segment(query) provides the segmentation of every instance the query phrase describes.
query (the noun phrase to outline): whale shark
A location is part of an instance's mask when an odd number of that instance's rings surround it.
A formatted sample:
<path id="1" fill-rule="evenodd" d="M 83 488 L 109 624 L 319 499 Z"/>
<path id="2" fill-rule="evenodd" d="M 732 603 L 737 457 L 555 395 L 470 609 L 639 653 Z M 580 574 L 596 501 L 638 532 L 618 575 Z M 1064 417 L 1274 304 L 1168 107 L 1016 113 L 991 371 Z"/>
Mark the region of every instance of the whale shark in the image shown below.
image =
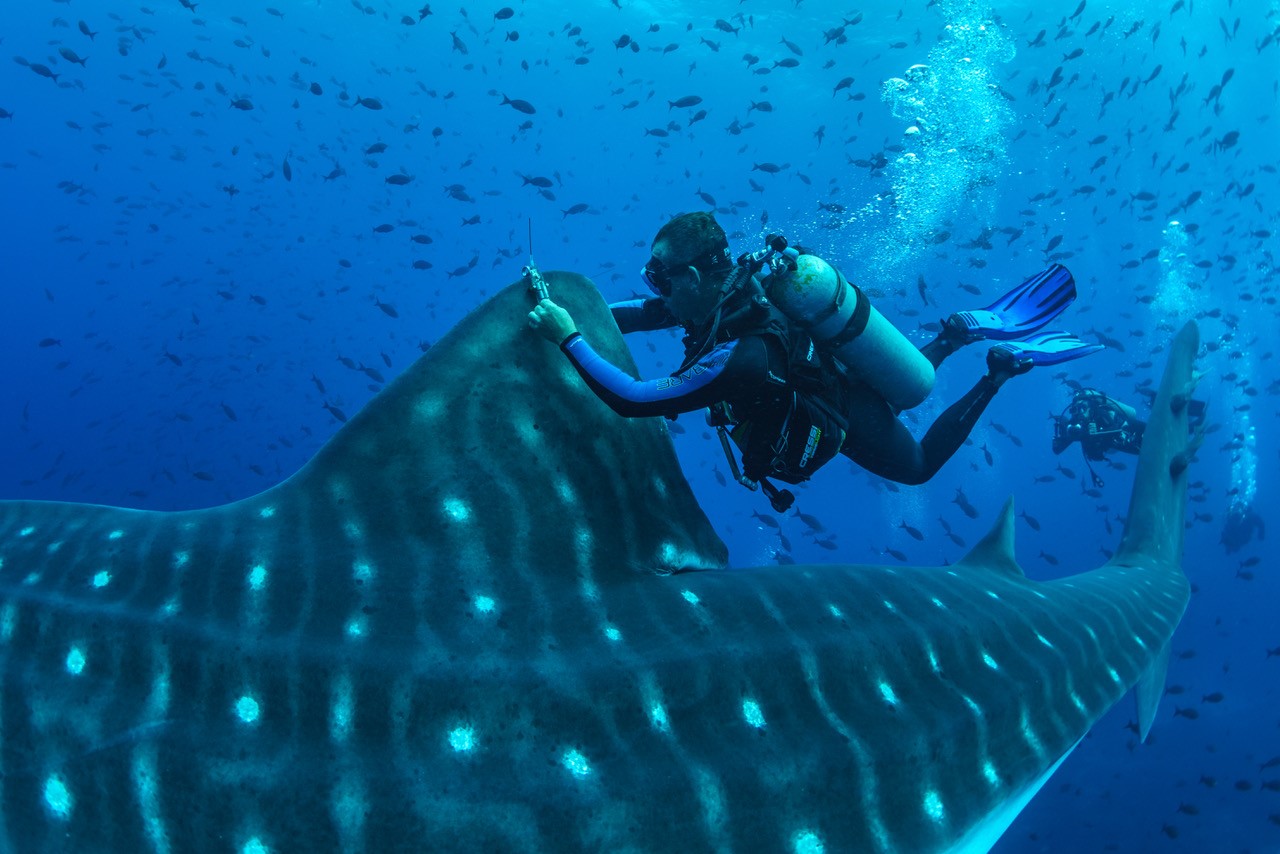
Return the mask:
<path id="1" fill-rule="evenodd" d="M 355 415 L 294 475 L 260 494 L 222 506 L 174 513 L 36 500 L 0 502 L 0 850 L 161 852 L 654 851 L 987 851 L 1094 723 L 1132 688 L 1144 739 L 1162 693 L 1170 641 L 1189 599 L 1181 564 L 1189 443 L 1186 404 L 1199 337 L 1191 323 L 1177 335 L 1144 439 L 1123 539 L 1112 560 L 1093 571 L 1045 582 L 1027 578 L 1014 557 L 1012 499 L 985 538 L 955 566 L 801 565 L 734 568 L 682 475 L 663 419 L 619 419 L 581 383 L 566 358 L 524 326 L 531 296 L 518 282 L 485 301 Z M 548 288 L 601 353 L 634 376 L 637 369 L 595 285 L 576 273 L 547 273 Z"/>

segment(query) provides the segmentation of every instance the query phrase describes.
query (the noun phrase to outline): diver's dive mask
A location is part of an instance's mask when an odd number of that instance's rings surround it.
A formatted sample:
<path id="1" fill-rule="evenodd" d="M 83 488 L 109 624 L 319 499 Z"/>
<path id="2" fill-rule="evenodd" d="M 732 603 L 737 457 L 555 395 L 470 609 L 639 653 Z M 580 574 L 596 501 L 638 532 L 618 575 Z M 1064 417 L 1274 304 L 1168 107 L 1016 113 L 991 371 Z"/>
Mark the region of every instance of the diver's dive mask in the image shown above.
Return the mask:
<path id="1" fill-rule="evenodd" d="M 641 270 L 641 277 L 652 292 L 657 296 L 665 298 L 670 296 L 673 276 L 678 275 L 688 267 L 694 267 L 704 274 L 727 272 L 733 265 L 727 241 L 721 240 L 715 248 L 686 263 L 669 267 L 655 257 L 651 257 Z"/>

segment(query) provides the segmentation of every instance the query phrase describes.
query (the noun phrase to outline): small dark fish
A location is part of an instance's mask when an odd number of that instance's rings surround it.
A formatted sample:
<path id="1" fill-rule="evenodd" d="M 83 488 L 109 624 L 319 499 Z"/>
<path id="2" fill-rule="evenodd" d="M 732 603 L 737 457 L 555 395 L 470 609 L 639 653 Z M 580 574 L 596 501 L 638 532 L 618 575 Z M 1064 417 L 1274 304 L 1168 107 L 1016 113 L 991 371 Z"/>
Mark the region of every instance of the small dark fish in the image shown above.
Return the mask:
<path id="1" fill-rule="evenodd" d="M 376 296 L 374 298 L 375 305 L 386 315 L 393 318 L 398 318 L 399 316 L 398 312 L 393 305 L 380 302 Z"/>
<path id="2" fill-rule="evenodd" d="M 287 182 L 291 182 L 292 178 L 292 171 L 287 156 L 282 163 L 282 174 Z"/>
<path id="3" fill-rule="evenodd" d="M 796 510 L 793 514 L 793 518 L 798 518 L 809 528 L 811 532 L 820 533 L 824 531 L 824 526 L 816 517 Z"/>
<path id="4" fill-rule="evenodd" d="M 221 407 L 226 417 L 233 422 L 238 420 L 237 414 L 235 412 L 231 407 L 225 403 L 221 403 Z"/>
<path id="5" fill-rule="evenodd" d="M 38 346 L 42 348 L 46 348 L 56 346 L 61 346 L 62 343 L 60 339 L 49 338 L 45 338 L 39 341 Z"/>
<path id="6" fill-rule="evenodd" d="M 1060 564 L 1058 558 L 1041 550 L 1039 557 L 1043 559 L 1051 565 L 1056 566 Z"/>
<path id="7" fill-rule="evenodd" d="M 509 7 L 503 7 L 494 13 L 493 20 L 507 20 L 514 16 L 515 13 L 513 9 Z"/>
<path id="8" fill-rule="evenodd" d="M 957 488 L 957 493 L 951 502 L 957 505 L 968 518 L 978 518 L 979 512 L 969 501 L 961 489 Z"/>
<path id="9" fill-rule="evenodd" d="M 904 519 L 898 527 L 906 532 L 910 536 L 918 541 L 924 541 L 924 535 L 917 529 L 907 524 Z"/>
<path id="10" fill-rule="evenodd" d="M 384 234 L 392 232 L 394 230 L 395 226 L 391 224 L 384 223 L 374 227 L 373 231 L 376 233 Z"/>
<path id="11" fill-rule="evenodd" d="M 1036 531 L 1041 531 L 1041 526 L 1038 520 L 1028 514 L 1025 511 L 1018 514 L 1019 516 L 1024 519 L 1031 528 Z"/>
<path id="12" fill-rule="evenodd" d="M 254 106 L 251 100 L 247 98 L 239 98 L 231 101 L 231 106 L 236 109 L 244 111 L 250 111 L 254 109 Z"/>
<path id="13" fill-rule="evenodd" d="M 1224 698 L 1223 692 L 1214 692 L 1207 695 L 1202 695 L 1202 702 L 1216 704 L 1222 702 Z"/>
<path id="14" fill-rule="evenodd" d="M 399 186 L 403 186 L 408 184 L 414 180 L 413 176 L 403 173 L 398 173 L 390 176 L 385 179 L 385 183 Z"/>
<path id="15" fill-rule="evenodd" d="M 383 109 L 383 104 L 378 98 L 371 98 L 357 97 L 355 104 L 358 106 L 362 106 L 368 109 L 376 111 Z"/>
<path id="16" fill-rule="evenodd" d="M 535 107 L 527 101 L 519 99 L 509 99 L 504 93 L 501 105 L 509 105 L 518 112 L 531 115 L 536 113 Z"/>
<path id="17" fill-rule="evenodd" d="M 64 47 L 59 47 L 59 54 L 70 63 L 79 64 L 84 68 L 88 58 L 81 58 L 71 49 Z"/>
<path id="18" fill-rule="evenodd" d="M 1185 709 L 1175 706 L 1174 717 L 1181 716 L 1191 720 L 1198 719 L 1199 715 L 1196 710 L 1191 708 Z"/>
<path id="19" fill-rule="evenodd" d="M 906 554 L 898 550 L 886 547 L 885 552 L 884 553 L 888 554 L 900 562 L 904 562 L 908 559 Z"/>
<path id="20" fill-rule="evenodd" d="M 87 23 L 82 20 L 78 22 L 80 32 L 93 40 L 98 33 L 91 31 Z"/>
<path id="21" fill-rule="evenodd" d="M 776 529 L 780 529 L 780 523 L 773 517 L 766 514 L 760 514 L 754 511 L 752 513 L 752 517 L 758 519 L 762 524 Z"/>
<path id="22" fill-rule="evenodd" d="M 579 214 L 588 210 L 588 205 L 584 203 L 578 203 L 562 211 L 562 219 L 567 218 L 567 216 Z"/>

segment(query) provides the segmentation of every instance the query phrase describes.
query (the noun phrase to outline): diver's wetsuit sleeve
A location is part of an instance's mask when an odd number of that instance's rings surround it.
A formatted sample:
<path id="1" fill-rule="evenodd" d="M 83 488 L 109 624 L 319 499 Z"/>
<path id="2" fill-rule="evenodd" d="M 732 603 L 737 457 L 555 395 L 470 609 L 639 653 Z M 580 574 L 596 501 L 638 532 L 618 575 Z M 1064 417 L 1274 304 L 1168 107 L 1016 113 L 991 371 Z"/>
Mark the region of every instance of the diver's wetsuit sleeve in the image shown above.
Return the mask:
<path id="1" fill-rule="evenodd" d="M 614 319 L 623 334 L 635 332 L 659 330 L 678 326 L 679 322 L 670 312 L 661 298 L 648 298 L 613 303 L 609 306 Z"/>
<path id="2" fill-rule="evenodd" d="M 645 381 L 634 379 L 595 352 L 580 334 L 574 333 L 560 346 L 575 368 L 595 394 L 618 414 L 627 417 L 658 416 L 698 410 L 719 402 L 742 397 L 758 389 L 768 376 L 768 360 L 763 340 L 755 336 L 728 342 L 714 349 L 701 360 L 680 375 Z"/>

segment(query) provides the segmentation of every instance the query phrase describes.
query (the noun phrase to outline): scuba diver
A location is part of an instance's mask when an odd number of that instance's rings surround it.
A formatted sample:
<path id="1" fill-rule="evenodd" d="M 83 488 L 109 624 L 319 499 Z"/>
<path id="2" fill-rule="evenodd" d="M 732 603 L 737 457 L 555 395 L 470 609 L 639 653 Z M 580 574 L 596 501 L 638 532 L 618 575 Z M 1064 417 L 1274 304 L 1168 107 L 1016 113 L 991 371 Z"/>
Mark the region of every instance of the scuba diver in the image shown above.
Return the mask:
<path id="1" fill-rule="evenodd" d="M 1265 539 L 1265 523 L 1251 503 L 1235 501 L 1229 507 L 1220 540 L 1228 553 L 1234 553 L 1251 542 L 1256 531 L 1259 539 Z"/>
<path id="2" fill-rule="evenodd" d="M 1075 442 L 1079 442 L 1085 462 L 1095 486 L 1101 488 L 1105 483 L 1095 472 L 1090 462 L 1104 461 L 1109 451 L 1138 455 L 1146 423 L 1139 419 L 1133 407 L 1120 402 L 1097 389 L 1081 388 L 1076 391 L 1066 409 L 1054 418 L 1053 454 L 1059 455 Z M 1188 403 L 1188 415 L 1194 428 L 1204 421 L 1206 410 L 1205 401 L 1192 399 Z"/>
<path id="3" fill-rule="evenodd" d="M 1132 407 L 1115 400 L 1099 390 L 1082 387 L 1075 392 L 1071 401 L 1064 411 L 1054 418 L 1053 454 L 1059 455 L 1074 442 L 1079 442 L 1085 462 L 1095 486 L 1101 488 L 1105 483 L 1095 472 L 1091 463 L 1105 460 L 1108 451 L 1138 455 L 1146 423 L 1140 420 Z"/>
<path id="4" fill-rule="evenodd" d="M 544 298 L 528 315 L 529 325 L 561 349 L 590 388 L 617 413 L 626 417 L 667 416 L 710 408 L 709 423 L 717 428 L 736 480 L 752 489 L 761 488 L 779 512 L 790 506 L 794 496 L 769 484 L 767 478 L 801 484 L 839 452 L 878 476 L 911 485 L 927 482 L 962 444 L 997 391 L 1008 380 L 1037 366 L 1057 364 L 1104 349 L 1063 332 L 1040 332 L 1075 299 L 1074 280 L 1064 266 L 1055 265 L 1027 280 L 988 308 L 950 315 L 936 339 L 917 350 L 834 266 L 772 234 L 765 249 L 733 259 L 725 233 L 710 212 L 678 215 L 659 230 L 641 275 L 655 297 L 610 305 L 622 333 L 684 327 L 685 360 L 669 377 L 639 382 L 601 357 L 580 334 L 567 310 Z M 897 416 L 925 399 L 933 387 L 935 369 L 957 349 L 980 340 L 998 341 L 987 354 L 987 373 L 917 441 Z M 729 447 L 730 437 L 743 454 L 740 474 Z"/>

